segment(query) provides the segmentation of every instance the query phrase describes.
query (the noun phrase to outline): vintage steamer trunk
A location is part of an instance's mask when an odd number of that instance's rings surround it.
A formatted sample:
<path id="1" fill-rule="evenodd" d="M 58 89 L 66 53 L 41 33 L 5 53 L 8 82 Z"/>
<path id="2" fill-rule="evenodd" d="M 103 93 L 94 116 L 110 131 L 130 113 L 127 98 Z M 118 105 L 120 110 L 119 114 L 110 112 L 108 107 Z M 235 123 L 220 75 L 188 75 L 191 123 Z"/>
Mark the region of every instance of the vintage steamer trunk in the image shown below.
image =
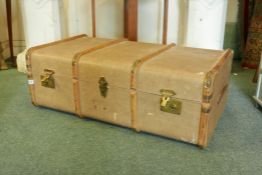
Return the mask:
<path id="1" fill-rule="evenodd" d="M 180 140 L 201 146 L 206 147 L 226 103 L 227 92 L 233 54 L 231 50 L 221 51 L 179 47 L 173 44 L 167 45 L 139 43 L 128 41 L 123 39 L 115 40 L 96 38 L 90 38 L 84 35 L 74 37 L 32 48 L 27 53 L 28 82 L 33 104 L 43 106 L 77 114 L 82 117 L 88 117 L 135 129 L 137 131 L 142 131 Z"/>

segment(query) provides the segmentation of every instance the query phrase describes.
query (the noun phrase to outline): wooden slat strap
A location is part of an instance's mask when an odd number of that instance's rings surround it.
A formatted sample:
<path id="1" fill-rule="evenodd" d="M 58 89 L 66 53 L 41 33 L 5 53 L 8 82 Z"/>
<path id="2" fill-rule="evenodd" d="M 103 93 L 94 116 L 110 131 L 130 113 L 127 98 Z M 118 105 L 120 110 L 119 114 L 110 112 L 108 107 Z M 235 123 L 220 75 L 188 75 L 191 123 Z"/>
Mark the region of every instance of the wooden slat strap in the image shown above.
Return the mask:
<path id="1" fill-rule="evenodd" d="M 33 47 L 28 50 L 26 54 L 26 61 L 27 73 L 28 79 L 29 91 L 31 95 L 32 104 L 37 105 L 35 93 L 35 88 L 33 75 L 32 70 L 32 61 L 31 56 L 34 51 L 51 46 L 52 46 L 65 42 L 71 41 L 79 38 L 86 37 L 88 36 L 84 34 L 80 35 L 79 35 L 64 39 L 49 43 Z"/>
<path id="2" fill-rule="evenodd" d="M 111 41 L 110 41 L 92 48 L 90 48 L 78 53 L 73 57 L 72 63 L 72 67 L 73 85 L 73 92 L 75 108 L 75 112 L 77 116 L 83 117 L 81 110 L 80 92 L 79 79 L 79 64 L 80 59 L 82 56 L 87 54 L 112 45 L 117 44 L 121 42 L 126 41 L 126 39 L 119 39 Z"/>
<path id="3" fill-rule="evenodd" d="M 206 73 L 203 84 L 203 88 L 202 95 L 203 93 L 202 100 L 202 107 L 201 111 L 199 128 L 198 145 L 204 148 L 205 147 L 207 146 L 208 136 L 208 118 L 212 109 L 211 106 L 211 102 L 213 95 L 213 82 L 217 73 L 218 73 L 221 66 L 224 65 L 226 61 L 229 57 L 229 55 L 233 53 L 231 49 L 227 49 L 221 56 L 218 63 L 208 72 Z"/>
<path id="4" fill-rule="evenodd" d="M 92 29 L 93 37 L 96 37 L 96 0 L 92 0 L 91 2 L 91 6 L 92 18 Z"/>
<path id="5" fill-rule="evenodd" d="M 167 45 L 156 51 L 142 58 L 135 61 L 132 67 L 131 72 L 130 86 L 131 92 L 130 91 L 131 109 L 131 127 L 135 129 L 137 131 L 139 131 L 139 129 L 137 125 L 137 87 L 137 77 L 139 70 L 143 63 L 155 57 L 169 49 L 175 46 L 176 45 L 172 43 L 172 44 Z"/>

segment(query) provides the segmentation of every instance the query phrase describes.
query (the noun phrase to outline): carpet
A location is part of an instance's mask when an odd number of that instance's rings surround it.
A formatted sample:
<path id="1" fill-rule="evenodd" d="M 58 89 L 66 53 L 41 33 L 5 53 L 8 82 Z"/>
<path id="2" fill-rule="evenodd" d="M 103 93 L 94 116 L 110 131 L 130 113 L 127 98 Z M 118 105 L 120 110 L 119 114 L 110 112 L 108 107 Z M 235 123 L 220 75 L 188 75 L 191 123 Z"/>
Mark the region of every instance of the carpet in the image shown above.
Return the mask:
<path id="1" fill-rule="evenodd" d="M 256 175 L 262 175 L 262 111 L 255 108 L 252 96 L 255 92 L 255 84 L 252 83 L 253 71 L 241 69 L 239 62 L 234 67 L 231 79 L 229 98 L 226 108 L 219 122 L 212 140 L 207 148 L 203 150 L 193 145 L 144 133 L 137 133 L 132 130 L 88 119 L 81 119 L 73 115 L 40 107 L 36 107 L 31 104 L 26 82 L 26 76 L 13 69 L 0 72 L 0 175 L 73 175 L 79 175 L 83 174 L 94 175 L 172 175 L 176 174 L 183 175 Z"/>

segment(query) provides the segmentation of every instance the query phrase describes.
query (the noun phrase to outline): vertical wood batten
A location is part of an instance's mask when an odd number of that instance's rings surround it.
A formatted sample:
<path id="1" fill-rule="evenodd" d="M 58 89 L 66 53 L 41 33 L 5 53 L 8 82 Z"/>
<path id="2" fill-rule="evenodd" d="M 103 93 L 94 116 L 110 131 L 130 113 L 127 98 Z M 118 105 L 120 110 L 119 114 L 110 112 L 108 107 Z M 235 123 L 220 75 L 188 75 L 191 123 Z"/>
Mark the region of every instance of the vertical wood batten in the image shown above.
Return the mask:
<path id="1" fill-rule="evenodd" d="M 96 6 L 95 8 L 96 5 L 95 0 L 92 0 L 91 3 L 92 18 L 92 33 L 93 37 L 96 37 Z"/>
<path id="2" fill-rule="evenodd" d="M 132 41 L 137 41 L 137 22 L 138 14 L 137 16 L 138 10 L 138 1 L 136 0 L 125 0 L 124 3 L 124 37 Z"/>
<path id="3" fill-rule="evenodd" d="M 11 0 L 6 0 L 6 8 L 7 16 L 8 32 L 9 42 L 10 52 L 10 56 L 13 63 L 13 66 L 16 67 L 16 58 L 14 57 L 13 46 L 13 41 L 12 26 L 12 7 Z"/>
<path id="4" fill-rule="evenodd" d="M 169 0 L 164 0 L 164 8 L 163 23 L 163 33 L 162 42 L 163 44 L 167 44 L 167 40 L 168 26 L 168 12 L 169 4 Z"/>

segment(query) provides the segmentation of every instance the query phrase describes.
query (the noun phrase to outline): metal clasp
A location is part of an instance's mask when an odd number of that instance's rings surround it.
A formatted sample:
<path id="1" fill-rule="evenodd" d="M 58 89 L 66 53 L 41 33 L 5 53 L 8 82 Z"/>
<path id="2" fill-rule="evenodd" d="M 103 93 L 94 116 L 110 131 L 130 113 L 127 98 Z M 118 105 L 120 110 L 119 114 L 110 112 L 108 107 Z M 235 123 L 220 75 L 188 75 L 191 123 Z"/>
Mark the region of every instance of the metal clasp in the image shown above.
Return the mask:
<path id="1" fill-rule="evenodd" d="M 55 80 L 53 76 L 55 72 L 52 70 L 44 69 L 44 74 L 40 76 L 41 81 L 41 85 L 48 88 L 55 88 Z"/>
<path id="2" fill-rule="evenodd" d="M 100 92 L 101 96 L 106 97 L 107 95 L 108 87 L 108 83 L 105 78 L 106 77 L 100 77 L 99 82 L 98 80 Z"/>
<path id="3" fill-rule="evenodd" d="M 206 89 L 211 88 L 212 84 L 212 80 L 211 73 L 207 73 L 206 77 L 205 77 L 204 81 L 203 85 L 204 83 L 204 88 Z"/>
<path id="4" fill-rule="evenodd" d="M 180 115 L 182 110 L 182 102 L 172 97 L 176 95 L 176 93 L 174 91 L 170 90 L 161 89 L 160 92 L 161 96 L 160 101 L 160 110 L 164 112 L 173 113 L 171 114 L 176 114 Z"/>

